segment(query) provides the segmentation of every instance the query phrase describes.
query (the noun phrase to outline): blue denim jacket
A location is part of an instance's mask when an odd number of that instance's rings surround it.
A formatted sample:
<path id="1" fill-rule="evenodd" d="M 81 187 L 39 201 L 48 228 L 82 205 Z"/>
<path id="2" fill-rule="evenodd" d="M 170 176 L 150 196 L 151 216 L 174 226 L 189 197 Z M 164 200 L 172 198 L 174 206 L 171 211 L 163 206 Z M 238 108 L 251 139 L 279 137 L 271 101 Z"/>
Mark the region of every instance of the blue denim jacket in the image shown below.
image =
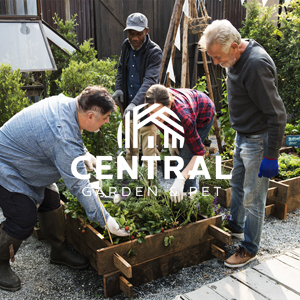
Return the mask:
<path id="1" fill-rule="evenodd" d="M 35 204 L 41 204 L 43 200 L 45 187 L 50 184 L 56 181 L 62 177 L 68 189 L 78 200 L 83 206 L 89 219 L 100 223 L 103 227 L 105 224 L 96 194 L 91 187 L 88 180 L 81 180 L 74 177 L 71 171 L 71 164 L 76 157 L 83 155 L 87 151 L 83 143 L 81 133 L 79 128 L 76 104 L 76 99 L 69 98 L 60 93 L 60 95 L 51 97 L 34 104 L 18 113 L 14 116 L 0 128 L 0 185 L 12 192 L 20 193 L 26 195 L 33 200 Z M 77 164 L 77 169 L 80 174 L 86 174 L 86 169 L 82 161 Z M 107 220 L 109 216 L 108 212 L 103 208 Z M 91 196 L 85 196 L 89 192 Z"/>

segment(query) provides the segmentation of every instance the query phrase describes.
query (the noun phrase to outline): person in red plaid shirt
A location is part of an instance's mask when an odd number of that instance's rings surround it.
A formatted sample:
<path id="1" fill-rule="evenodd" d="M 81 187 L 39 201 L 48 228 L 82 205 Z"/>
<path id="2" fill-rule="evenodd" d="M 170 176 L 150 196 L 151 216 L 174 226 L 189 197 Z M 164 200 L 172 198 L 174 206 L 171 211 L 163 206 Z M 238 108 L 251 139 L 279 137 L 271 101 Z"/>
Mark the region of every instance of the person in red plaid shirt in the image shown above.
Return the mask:
<path id="1" fill-rule="evenodd" d="M 215 106 L 211 99 L 206 95 L 199 91 L 191 89 L 179 89 L 167 88 L 162 85 L 157 84 L 151 86 L 146 93 L 145 101 L 149 104 L 160 104 L 157 108 L 152 111 L 151 114 L 155 113 L 165 106 L 172 110 L 179 118 L 180 120 L 180 124 L 184 129 L 184 134 L 185 142 L 183 148 L 177 149 L 180 147 L 172 148 L 171 140 L 169 140 L 169 148 L 171 156 L 172 155 L 178 154 L 184 161 L 184 166 L 181 172 L 183 176 L 183 179 L 177 177 L 171 188 L 171 200 L 174 202 L 180 202 L 183 198 L 183 192 L 189 192 L 191 187 L 197 188 L 196 179 L 189 179 L 189 173 L 193 168 L 198 156 L 205 156 L 205 151 L 204 142 L 212 126 L 215 113 Z M 182 133 L 171 125 L 167 123 L 164 124 L 173 130 L 182 135 Z M 167 115 L 170 119 L 178 123 L 179 123 L 173 116 Z M 161 118 L 159 121 L 164 122 Z"/>

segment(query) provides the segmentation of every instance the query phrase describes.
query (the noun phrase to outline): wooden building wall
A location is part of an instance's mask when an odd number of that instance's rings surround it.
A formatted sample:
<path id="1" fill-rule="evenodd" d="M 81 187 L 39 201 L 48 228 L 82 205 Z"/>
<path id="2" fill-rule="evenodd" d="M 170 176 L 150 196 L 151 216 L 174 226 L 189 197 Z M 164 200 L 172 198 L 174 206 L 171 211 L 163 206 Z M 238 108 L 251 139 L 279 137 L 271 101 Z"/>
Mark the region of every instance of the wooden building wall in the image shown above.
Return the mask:
<path id="1" fill-rule="evenodd" d="M 163 49 L 175 0 L 40 0 L 41 2 L 43 19 L 49 24 L 55 28 L 52 18 L 56 12 L 61 19 L 68 19 L 75 14 L 77 14 L 77 23 L 80 25 L 76 27 L 79 44 L 90 38 L 94 38 L 94 45 L 97 50 L 99 59 L 116 55 L 120 55 L 122 42 L 127 37 L 123 30 L 125 26 L 127 16 L 134 12 L 141 12 L 147 16 L 149 23 L 149 34 L 152 40 L 154 41 Z M 208 13 L 212 20 L 225 18 L 231 21 L 237 28 L 241 27 L 246 14 L 245 10 L 241 5 L 241 0 L 206 0 L 205 5 Z M 202 62 L 195 64 L 195 55 L 198 39 L 196 35 L 189 34 L 188 40 L 189 46 L 189 67 L 192 88 L 196 82 L 192 80 L 195 65 L 197 68 L 197 74 L 200 78 L 204 73 Z M 220 111 L 221 89 L 221 79 L 223 75 L 223 71 L 221 67 L 210 64 L 210 69 L 214 68 L 215 79 L 212 79 L 214 87 L 214 94 L 217 111 Z M 181 52 L 177 50 L 175 55 L 174 70 L 176 78 L 180 79 L 181 73 Z M 175 87 L 181 83 L 177 81 Z M 165 71 L 162 78 L 165 79 Z M 166 62 L 169 62 L 168 56 Z"/>

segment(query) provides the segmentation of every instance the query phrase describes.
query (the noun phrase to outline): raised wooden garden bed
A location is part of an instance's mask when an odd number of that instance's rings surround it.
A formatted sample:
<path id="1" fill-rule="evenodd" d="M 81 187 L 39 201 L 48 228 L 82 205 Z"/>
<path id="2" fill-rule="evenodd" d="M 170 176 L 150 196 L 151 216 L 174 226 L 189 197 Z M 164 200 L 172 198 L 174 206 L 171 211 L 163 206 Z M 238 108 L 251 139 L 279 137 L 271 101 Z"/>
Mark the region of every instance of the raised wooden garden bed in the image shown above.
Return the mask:
<path id="1" fill-rule="evenodd" d="M 220 247 L 231 244 L 231 235 L 225 232 L 221 229 L 222 219 L 220 215 L 214 217 L 202 219 L 196 222 L 172 229 L 166 230 L 161 233 L 146 236 L 146 242 L 141 244 L 136 240 L 121 243 L 117 245 L 113 245 L 102 237 L 100 233 L 89 225 L 85 229 L 85 233 L 82 233 L 82 219 L 73 219 L 69 213 L 67 216 L 67 238 L 69 242 L 79 253 L 89 258 L 91 266 L 96 270 L 98 274 L 103 276 L 104 292 L 104 297 L 111 297 L 125 291 L 127 296 L 133 297 L 133 286 L 137 286 L 176 272 L 183 268 L 198 264 L 215 256 L 221 259 L 225 260 L 225 252 Z M 165 246 L 165 238 L 175 237 L 172 241 L 171 245 Z M 137 255 L 128 256 L 129 252 Z"/>
<path id="2" fill-rule="evenodd" d="M 217 203 L 226 208 L 230 208 L 231 200 L 231 188 L 224 189 L 219 187 L 218 189 L 210 184 L 209 183 L 205 183 L 205 181 L 199 181 L 199 187 L 201 192 L 202 192 L 202 188 L 204 188 L 206 187 L 210 194 L 215 195 L 216 193 L 217 197 Z"/>
<path id="3" fill-rule="evenodd" d="M 267 198 L 266 203 L 266 215 L 271 214 L 281 219 L 286 219 L 286 214 L 300 207 L 300 177 L 290 178 L 292 179 L 282 180 L 270 180 Z M 219 189 L 218 203 L 225 207 L 230 207 L 230 197 L 230 189 L 223 190 Z M 293 147 L 285 147 L 280 149 L 280 153 L 289 153 L 293 151 Z M 232 160 L 229 160 L 222 163 L 224 167 L 228 168 L 232 168 Z M 216 191 L 214 188 L 214 192 Z"/>
<path id="4" fill-rule="evenodd" d="M 273 195 L 272 199 L 279 201 L 287 205 L 287 213 L 292 211 L 300 207 L 300 177 L 296 177 L 290 179 L 278 181 L 270 180 L 269 188 L 275 188 L 276 190 Z"/>

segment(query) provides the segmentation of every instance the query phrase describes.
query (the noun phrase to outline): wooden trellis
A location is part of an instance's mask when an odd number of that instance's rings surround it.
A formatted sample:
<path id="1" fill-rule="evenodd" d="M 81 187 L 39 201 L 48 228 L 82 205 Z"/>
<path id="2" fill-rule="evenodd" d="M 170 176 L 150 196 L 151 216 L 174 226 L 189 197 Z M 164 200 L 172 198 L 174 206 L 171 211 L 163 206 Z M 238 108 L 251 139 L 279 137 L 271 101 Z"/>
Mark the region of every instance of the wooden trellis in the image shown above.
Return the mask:
<path id="1" fill-rule="evenodd" d="M 182 60 L 181 80 L 180 87 L 183 88 L 189 87 L 189 79 L 188 48 L 188 29 L 193 34 L 198 34 L 198 40 L 207 26 L 210 19 L 207 13 L 203 0 L 199 1 L 200 5 L 199 9 L 201 16 L 198 15 L 196 4 L 194 0 L 188 0 L 190 13 L 189 14 L 193 18 L 188 18 L 184 13 L 183 16 Z M 174 6 L 166 39 L 163 51 L 162 64 L 160 75 L 160 82 L 162 82 L 162 74 L 166 62 L 167 54 L 171 48 L 170 60 L 172 61 L 172 66 L 174 63 L 176 49 L 175 44 L 175 39 L 180 22 L 183 7 L 185 0 L 176 0 Z M 210 99 L 214 102 L 212 87 L 206 54 L 205 52 L 201 51 L 204 69 L 207 81 L 207 86 Z M 214 126 L 219 152 L 222 153 L 222 147 L 216 115 L 214 116 Z M 168 72 L 166 75 L 166 85 L 167 87 L 171 86 L 171 83 Z M 172 32 L 173 34 L 173 38 L 171 42 Z"/>

